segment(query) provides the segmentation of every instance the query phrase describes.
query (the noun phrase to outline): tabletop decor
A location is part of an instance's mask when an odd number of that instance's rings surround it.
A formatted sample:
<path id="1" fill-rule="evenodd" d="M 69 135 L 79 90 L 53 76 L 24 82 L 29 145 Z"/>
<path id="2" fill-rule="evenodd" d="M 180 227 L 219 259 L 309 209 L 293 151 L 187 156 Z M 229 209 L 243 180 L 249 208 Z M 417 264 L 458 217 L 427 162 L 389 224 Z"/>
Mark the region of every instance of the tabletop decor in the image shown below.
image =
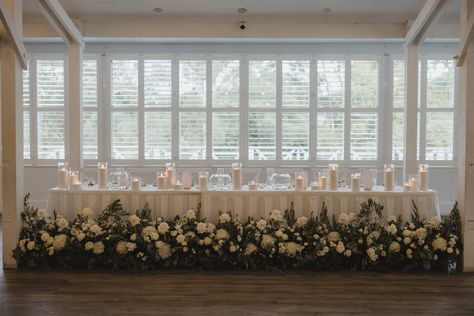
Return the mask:
<path id="1" fill-rule="evenodd" d="M 328 180 L 329 190 L 332 191 L 337 191 L 338 183 L 338 165 L 336 164 L 329 164 L 328 175 L 327 174 Z"/>
<path id="2" fill-rule="evenodd" d="M 104 190 L 107 188 L 108 180 L 108 163 L 106 162 L 99 162 L 98 165 L 98 187 L 100 190 Z"/>
<path id="3" fill-rule="evenodd" d="M 232 189 L 235 190 L 242 190 L 242 164 L 240 163 L 233 163 L 232 166 Z"/>
<path id="4" fill-rule="evenodd" d="M 69 163 L 60 161 L 59 163 L 58 161 L 58 188 L 61 189 L 65 190 L 68 189 L 68 172 L 69 172 L 68 168 L 68 164 Z"/>
<path id="5" fill-rule="evenodd" d="M 39 210 L 30 205 L 27 194 L 22 215 L 23 224 L 18 245 L 13 254 L 20 268 L 43 268 L 120 269 L 142 271 L 159 268 L 270 270 L 309 269 L 314 270 L 375 270 L 379 271 L 402 270 L 445 270 L 456 266 L 462 252 L 461 221 L 456 204 L 448 217 L 442 220 L 436 217 L 430 219 L 421 217 L 415 204 L 413 204 L 411 219 L 405 222 L 394 216 L 384 218 L 382 214 L 383 206 L 370 199 L 362 203 L 357 213 L 343 213 L 337 218 L 329 219 L 327 207 L 323 204 L 323 211 L 317 215 L 296 217 L 292 208 L 283 212 L 274 209 L 264 217 L 241 219 L 230 212 L 221 212 L 217 222 L 209 222 L 200 216 L 200 209 L 187 211 L 184 215 L 167 218 L 152 218 L 149 205 L 131 214 L 116 200 L 106 207 L 97 218 L 93 218 L 91 209 L 85 208 L 70 221 L 55 212 L 53 217 L 47 217 L 45 210 Z"/>
<path id="6" fill-rule="evenodd" d="M 428 177 L 429 165 L 427 164 L 420 164 L 419 167 L 419 171 L 418 175 L 419 181 L 419 189 L 420 191 L 424 191 L 428 190 Z"/>
<path id="7" fill-rule="evenodd" d="M 199 172 L 199 187 L 200 191 L 206 191 L 208 188 L 208 172 L 206 171 L 203 171 Z"/>
<path id="8" fill-rule="evenodd" d="M 394 165 L 392 164 L 385 164 L 384 167 L 384 187 L 385 191 L 393 191 L 394 183 Z"/>

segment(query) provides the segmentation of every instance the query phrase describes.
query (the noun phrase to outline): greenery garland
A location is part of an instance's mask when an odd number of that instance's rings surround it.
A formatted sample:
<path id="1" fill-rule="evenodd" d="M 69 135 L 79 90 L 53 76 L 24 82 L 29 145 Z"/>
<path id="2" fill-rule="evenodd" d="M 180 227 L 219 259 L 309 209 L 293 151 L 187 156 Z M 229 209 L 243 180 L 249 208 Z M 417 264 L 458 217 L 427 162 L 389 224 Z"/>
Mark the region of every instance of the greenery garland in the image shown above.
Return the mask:
<path id="1" fill-rule="evenodd" d="M 30 205 L 28 195 L 24 198 L 23 224 L 18 245 L 13 254 L 20 268 L 36 268 L 95 269 L 99 268 L 143 271 L 162 268 L 185 268 L 215 270 L 219 269 L 254 270 L 262 269 L 284 271 L 291 269 L 330 270 L 374 270 L 381 271 L 404 270 L 446 270 L 458 267 L 462 250 L 461 223 L 456 203 L 449 216 L 443 220 L 421 218 L 414 202 L 410 222 L 402 222 L 401 217 L 382 218 L 383 206 L 370 199 L 362 204 L 359 213 L 341 214 L 338 219 L 328 217 L 328 211 L 324 203 L 320 214 L 296 218 L 292 208 L 282 213 L 278 210 L 271 211 L 266 219 L 249 218 L 244 222 L 230 213 L 221 213 L 217 223 L 211 223 L 200 217 L 200 211 L 189 210 L 185 215 L 166 220 L 161 218 L 152 219 L 149 205 L 129 216 L 118 200 L 113 201 L 96 219 L 92 219 L 92 210 L 86 207 L 72 222 L 54 212 L 54 217 L 46 217 L 46 210 L 39 210 Z"/>

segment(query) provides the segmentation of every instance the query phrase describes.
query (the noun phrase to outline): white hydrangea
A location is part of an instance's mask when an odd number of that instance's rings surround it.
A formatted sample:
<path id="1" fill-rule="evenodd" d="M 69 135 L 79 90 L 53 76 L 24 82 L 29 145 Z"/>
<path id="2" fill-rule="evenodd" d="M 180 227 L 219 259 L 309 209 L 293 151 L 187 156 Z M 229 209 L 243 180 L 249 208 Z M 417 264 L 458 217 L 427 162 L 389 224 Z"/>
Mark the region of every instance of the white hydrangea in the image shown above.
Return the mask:
<path id="1" fill-rule="evenodd" d="M 158 254 L 160 258 L 164 260 L 165 259 L 169 258 L 171 255 L 171 249 L 170 245 L 162 241 L 157 241 L 155 244 L 156 249 L 158 250 Z"/>
<path id="2" fill-rule="evenodd" d="M 170 225 L 166 222 L 162 222 L 158 227 L 158 229 L 159 233 L 164 234 L 168 232 L 170 227 L 168 226 Z"/>
<path id="3" fill-rule="evenodd" d="M 142 237 L 149 237 L 151 238 L 155 233 L 157 236 L 157 232 L 155 228 L 156 227 L 150 226 L 146 226 L 142 231 L 141 233 Z"/>
<path id="4" fill-rule="evenodd" d="M 219 240 L 225 240 L 229 238 L 229 236 L 228 232 L 224 229 L 220 229 L 216 231 L 216 238 Z"/>
<path id="5" fill-rule="evenodd" d="M 425 228 L 421 227 L 417 229 L 416 230 L 416 234 L 419 240 L 420 239 L 425 239 L 425 238 L 427 234 L 427 232 Z"/>
<path id="6" fill-rule="evenodd" d="M 27 246 L 26 248 L 30 251 L 32 251 L 35 247 L 35 241 L 30 241 L 32 240 L 28 241 Z"/>
<path id="7" fill-rule="evenodd" d="M 300 216 L 299 218 L 298 216 L 296 223 L 298 227 L 302 227 L 306 225 L 308 221 L 308 218 L 304 216 Z"/>
<path id="8" fill-rule="evenodd" d="M 105 248 L 105 246 L 103 242 L 102 241 L 98 241 L 94 243 L 93 249 L 93 253 L 96 254 L 102 254 L 104 252 Z"/>
<path id="9" fill-rule="evenodd" d="M 397 227 L 393 224 L 391 224 L 389 225 L 384 229 L 390 234 L 395 235 L 397 232 Z"/>
<path id="10" fill-rule="evenodd" d="M 123 241 L 119 241 L 116 246 L 116 252 L 119 254 L 126 254 L 128 251 L 127 242 Z"/>
<path id="11" fill-rule="evenodd" d="M 90 241 L 88 241 L 87 243 L 86 241 L 85 247 L 84 245 L 86 251 L 89 251 L 93 249 L 94 247 L 94 243 Z"/>
<path id="12" fill-rule="evenodd" d="M 275 242 L 275 240 L 271 235 L 265 234 L 262 236 L 261 247 L 267 249 L 273 246 Z"/>
<path id="13" fill-rule="evenodd" d="M 63 234 L 58 235 L 54 236 L 54 239 L 52 245 L 56 251 L 63 249 L 66 245 L 67 239 L 67 235 Z"/>
<path id="14" fill-rule="evenodd" d="M 397 242 L 393 241 L 390 245 L 389 250 L 391 253 L 395 253 L 400 251 L 400 244 Z"/>
<path id="15" fill-rule="evenodd" d="M 245 256 L 249 256 L 253 254 L 257 249 L 257 248 L 254 243 L 249 243 L 246 248 L 245 251 Z"/>
<path id="16" fill-rule="evenodd" d="M 231 218 L 229 214 L 227 213 L 222 213 L 219 218 L 220 221 L 223 222 L 227 222 L 231 220 Z"/>
<path id="17" fill-rule="evenodd" d="M 196 225 L 196 231 L 200 234 L 202 234 L 206 232 L 207 231 L 207 227 L 206 223 L 201 222 Z"/>
<path id="18" fill-rule="evenodd" d="M 47 217 L 47 211 L 44 209 L 39 209 L 37 213 L 37 217 L 41 219 L 45 219 L 43 218 Z"/>
<path id="19" fill-rule="evenodd" d="M 91 217 L 93 216 L 93 212 L 91 208 L 87 207 L 85 207 L 81 212 L 81 216 L 86 217 Z"/>
<path id="20" fill-rule="evenodd" d="M 328 235 L 328 240 L 334 242 L 341 240 L 340 239 L 340 235 L 339 233 L 335 231 L 331 231 Z"/>
<path id="21" fill-rule="evenodd" d="M 68 226 L 68 222 L 64 217 L 60 217 L 56 219 L 56 223 L 57 227 L 61 230 L 64 229 Z"/>
<path id="22" fill-rule="evenodd" d="M 262 219 L 258 221 L 256 225 L 257 225 L 257 228 L 261 231 L 263 231 L 266 227 L 266 221 L 263 219 Z"/>
<path id="23" fill-rule="evenodd" d="M 276 210 L 272 210 L 270 214 L 270 218 L 273 220 L 277 221 L 281 221 L 283 218 L 282 214 L 281 216 L 281 212 L 282 211 L 274 209 Z"/>
<path id="24" fill-rule="evenodd" d="M 433 250 L 437 250 L 446 251 L 447 247 L 447 242 L 444 238 L 440 237 L 437 237 L 432 243 Z"/>
<path id="25" fill-rule="evenodd" d="M 129 221 L 132 227 L 136 226 L 137 225 L 141 222 L 141 220 L 138 216 L 134 214 L 129 217 Z"/>

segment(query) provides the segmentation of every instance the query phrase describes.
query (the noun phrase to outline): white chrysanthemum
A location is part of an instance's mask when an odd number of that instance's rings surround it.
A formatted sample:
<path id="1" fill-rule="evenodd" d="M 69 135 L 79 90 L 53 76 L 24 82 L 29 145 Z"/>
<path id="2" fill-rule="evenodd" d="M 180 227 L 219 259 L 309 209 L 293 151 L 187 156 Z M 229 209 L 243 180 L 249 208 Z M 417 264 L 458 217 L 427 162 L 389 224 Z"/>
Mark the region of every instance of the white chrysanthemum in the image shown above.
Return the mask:
<path id="1" fill-rule="evenodd" d="M 152 226 L 146 226 L 142 231 L 141 233 L 142 237 L 149 237 L 151 238 L 153 234 L 157 234 L 157 230 Z"/>
<path id="2" fill-rule="evenodd" d="M 98 235 L 102 233 L 102 229 L 96 224 L 95 224 L 91 226 L 89 230 L 93 233 L 93 234 Z"/>
<path id="3" fill-rule="evenodd" d="M 222 213 L 219 218 L 220 221 L 227 222 L 231 220 L 231 218 L 229 214 L 227 213 Z"/>
<path id="4" fill-rule="evenodd" d="M 44 219 L 47 215 L 47 211 L 44 209 L 39 209 L 37 213 L 37 217 L 41 219 Z"/>
<path id="5" fill-rule="evenodd" d="M 166 222 L 162 222 L 158 227 L 158 229 L 159 233 L 163 234 L 169 231 L 169 227 L 170 228 L 168 223 Z"/>
<path id="6" fill-rule="evenodd" d="M 432 242 L 432 246 L 435 251 L 437 250 L 446 251 L 447 247 L 447 242 L 444 238 L 440 237 L 438 237 Z"/>
<path id="7" fill-rule="evenodd" d="M 200 234 L 202 234 L 206 232 L 207 231 L 207 227 L 206 223 L 201 222 L 196 225 L 196 231 Z"/>
<path id="8" fill-rule="evenodd" d="M 389 225 L 384 229 L 390 234 L 395 235 L 397 232 L 397 227 L 393 224 L 391 224 Z"/>
<path id="9" fill-rule="evenodd" d="M 246 248 L 245 251 L 245 256 L 249 256 L 253 254 L 257 249 L 257 248 L 254 243 L 249 243 Z"/>
<path id="10" fill-rule="evenodd" d="M 192 220 L 196 218 L 196 212 L 193 210 L 188 210 L 184 216 L 186 218 Z"/>
<path id="11" fill-rule="evenodd" d="M 63 249 L 66 245 L 67 240 L 67 236 L 65 234 L 62 234 L 54 236 L 54 239 L 52 245 L 56 251 Z"/>
<path id="12" fill-rule="evenodd" d="M 400 244 L 397 242 L 393 241 L 390 245 L 389 250 L 391 253 L 395 253 L 400 251 Z"/>
<path id="13" fill-rule="evenodd" d="M 339 253 L 343 253 L 345 251 L 345 247 L 343 242 L 341 241 L 339 241 L 337 245 L 336 250 Z"/>
<path id="14" fill-rule="evenodd" d="M 119 241 L 116 246 L 116 252 L 119 254 L 126 254 L 128 252 L 127 243 L 128 242 L 123 241 Z"/>
<path id="15" fill-rule="evenodd" d="M 371 260 L 372 261 L 376 261 L 378 258 L 378 254 L 377 256 L 376 249 L 374 247 L 370 247 L 372 248 L 367 249 L 367 254 Z"/>
<path id="16" fill-rule="evenodd" d="M 85 207 L 81 212 L 81 216 L 86 217 L 91 217 L 93 216 L 93 212 L 91 208 L 87 207 Z"/>
<path id="17" fill-rule="evenodd" d="M 68 221 L 63 217 L 61 217 L 56 220 L 56 224 L 59 229 L 65 229 L 68 225 Z"/>
<path id="18" fill-rule="evenodd" d="M 258 221 L 256 225 L 257 225 L 257 228 L 261 231 L 263 231 L 265 229 L 266 225 L 266 221 L 263 219 L 262 219 Z"/>
<path id="19" fill-rule="evenodd" d="M 102 254 L 104 252 L 105 246 L 102 241 L 98 241 L 94 243 L 93 249 L 93 253 L 96 254 Z"/>
<path id="20" fill-rule="evenodd" d="M 94 247 L 94 243 L 90 241 L 88 242 L 86 242 L 85 247 L 84 245 L 86 251 L 89 251 L 93 249 Z"/>
<path id="21" fill-rule="evenodd" d="M 35 241 L 30 241 L 32 240 L 28 241 L 27 246 L 26 248 L 30 251 L 32 251 L 35 247 Z"/>
<path id="22" fill-rule="evenodd" d="M 220 229 L 216 231 L 216 238 L 219 240 L 225 240 L 229 238 L 229 236 L 228 232 L 224 229 Z"/>
<path id="23" fill-rule="evenodd" d="M 304 216 L 301 216 L 297 218 L 296 223 L 298 227 L 302 227 L 307 224 L 308 220 L 308 218 Z"/>
<path id="24" fill-rule="evenodd" d="M 186 240 L 186 238 L 183 234 L 179 234 L 176 238 L 177 243 L 181 244 L 182 243 Z"/>
<path id="25" fill-rule="evenodd" d="M 349 221 L 349 216 L 347 214 L 343 213 L 341 214 L 340 215 L 338 221 L 341 224 L 347 224 Z"/>
<path id="26" fill-rule="evenodd" d="M 141 220 L 138 216 L 134 214 L 135 215 L 130 216 L 129 218 L 129 222 L 130 222 L 132 227 L 136 226 L 137 225 L 141 222 Z"/>
<path id="27" fill-rule="evenodd" d="M 430 224 L 434 227 L 438 229 L 441 223 L 440 219 L 437 217 L 432 217 L 429 221 Z"/>
<path id="28" fill-rule="evenodd" d="M 328 235 L 328 240 L 334 242 L 336 242 L 340 240 L 340 236 L 338 232 L 335 231 L 331 231 Z"/>
<path id="29" fill-rule="evenodd" d="M 279 221 L 283 219 L 283 215 L 282 217 L 281 212 L 282 211 L 274 209 L 276 210 L 272 210 L 270 214 L 271 214 L 270 217 L 272 220 Z"/>
<path id="30" fill-rule="evenodd" d="M 205 237 L 203 240 L 204 245 L 208 245 L 207 246 L 211 245 L 212 241 L 213 240 L 209 237 Z"/>
<path id="31" fill-rule="evenodd" d="M 271 235 L 265 234 L 262 236 L 261 247 L 267 249 L 273 246 L 275 242 L 275 240 Z"/>
<path id="32" fill-rule="evenodd" d="M 209 233 L 213 233 L 215 231 L 216 227 L 214 224 L 210 223 L 209 222 L 207 226 L 207 230 Z"/>

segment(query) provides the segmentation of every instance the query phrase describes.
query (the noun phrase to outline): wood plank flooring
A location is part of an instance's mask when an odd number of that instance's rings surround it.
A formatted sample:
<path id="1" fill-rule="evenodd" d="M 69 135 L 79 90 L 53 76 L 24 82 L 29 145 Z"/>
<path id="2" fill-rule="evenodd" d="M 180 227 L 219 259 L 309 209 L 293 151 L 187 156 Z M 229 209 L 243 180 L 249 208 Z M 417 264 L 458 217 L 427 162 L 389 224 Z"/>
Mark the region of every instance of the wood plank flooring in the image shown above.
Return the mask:
<path id="1" fill-rule="evenodd" d="M 474 315 L 474 274 L 395 274 L 344 272 L 323 273 L 299 271 L 282 274 L 263 272 L 206 272 L 184 271 L 158 271 L 144 274 L 76 271 L 70 272 L 40 272 L 9 270 L 0 270 L 0 315 L 160 315 L 349 315 Z"/>

